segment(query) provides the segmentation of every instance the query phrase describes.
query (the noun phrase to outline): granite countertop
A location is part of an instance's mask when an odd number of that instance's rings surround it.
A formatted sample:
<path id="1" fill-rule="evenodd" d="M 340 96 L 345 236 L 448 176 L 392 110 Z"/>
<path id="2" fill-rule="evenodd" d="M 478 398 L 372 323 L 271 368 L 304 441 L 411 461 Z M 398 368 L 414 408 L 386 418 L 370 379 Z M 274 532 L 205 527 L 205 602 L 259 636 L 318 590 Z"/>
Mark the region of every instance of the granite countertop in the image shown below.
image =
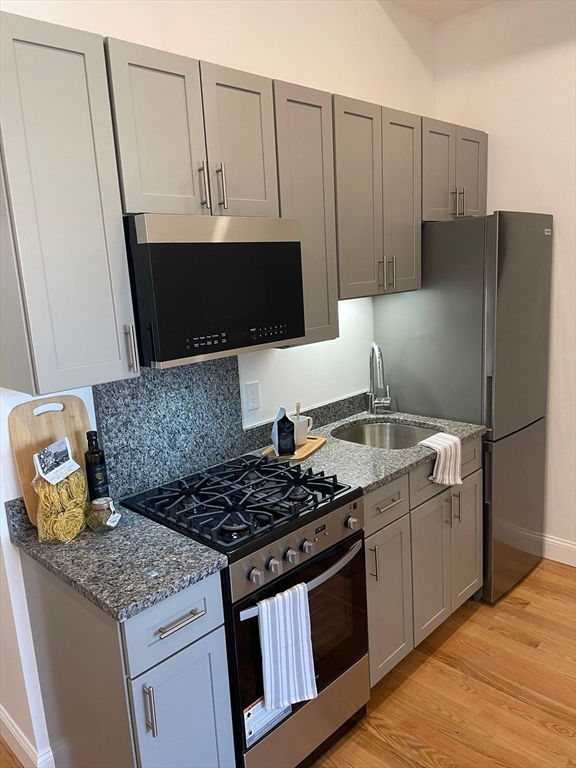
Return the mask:
<path id="1" fill-rule="evenodd" d="M 124 621 L 208 576 L 227 567 L 227 556 L 121 506 L 122 518 L 114 531 L 96 534 L 87 529 L 75 540 L 69 543 L 39 542 L 36 528 L 30 524 L 22 498 L 6 502 L 11 541 L 28 555 L 119 622 Z M 341 440 L 332 436 L 331 431 L 354 423 L 397 422 L 434 429 L 459 437 L 463 443 L 483 435 L 487 430 L 483 426 L 396 413 L 375 416 L 362 413 L 318 428 L 313 433 L 327 437 L 327 444 L 301 464 L 303 468 L 313 467 L 315 471 L 324 470 L 326 474 L 337 474 L 339 479 L 368 493 L 434 458 L 436 452 L 423 446 L 399 450 L 390 450 L 366 446 Z"/>
<path id="2" fill-rule="evenodd" d="M 353 486 L 360 486 L 366 494 L 432 460 L 436 455 L 433 450 L 419 445 L 408 449 L 394 450 L 366 446 L 342 440 L 332 436 L 332 431 L 349 425 L 378 422 L 400 423 L 432 429 L 459 437 L 465 443 L 483 435 L 487 431 L 485 426 L 392 412 L 374 416 L 364 413 L 335 422 L 313 431 L 313 434 L 325 436 L 327 440 L 326 444 L 301 464 L 303 469 L 311 467 L 316 471 L 323 470 L 328 474 L 337 474 L 339 480 Z"/>
<path id="3" fill-rule="evenodd" d="M 208 576 L 227 567 L 227 556 L 127 509 L 119 506 L 122 517 L 115 530 L 97 534 L 86 528 L 74 541 L 66 543 L 38 541 L 37 529 L 30 523 L 22 498 L 5 503 L 12 542 L 28 555 L 115 619 L 122 622 Z"/>

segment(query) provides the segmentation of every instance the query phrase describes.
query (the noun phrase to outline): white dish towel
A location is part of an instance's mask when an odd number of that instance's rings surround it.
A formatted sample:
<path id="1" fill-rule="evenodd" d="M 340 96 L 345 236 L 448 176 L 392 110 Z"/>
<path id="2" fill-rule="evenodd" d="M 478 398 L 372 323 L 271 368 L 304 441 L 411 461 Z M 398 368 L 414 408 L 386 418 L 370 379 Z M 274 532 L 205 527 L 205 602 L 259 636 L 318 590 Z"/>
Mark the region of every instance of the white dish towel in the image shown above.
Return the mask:
<path id="1" fill-rule="evenodd" d="M 433 449 L 437 454 L 433 473 L 429 479 L 437 484 L 448 485 L 462 484 L 461 473 L 461 442 L 459 438 L 445 433 L 439 433 L 422 440 L 419 444 Z"/>
<path id="2" fill-rule="evenodd" d="M 259 602 L 259 628 L 263 670 L 264 706 L 266 710 L 283 708 L 293 703 L 317 698 L 317 691 L 311 637 L 310 613 L 308 599 L 308 591 L 305 584 L 299 584 L 273 597 Z"/>

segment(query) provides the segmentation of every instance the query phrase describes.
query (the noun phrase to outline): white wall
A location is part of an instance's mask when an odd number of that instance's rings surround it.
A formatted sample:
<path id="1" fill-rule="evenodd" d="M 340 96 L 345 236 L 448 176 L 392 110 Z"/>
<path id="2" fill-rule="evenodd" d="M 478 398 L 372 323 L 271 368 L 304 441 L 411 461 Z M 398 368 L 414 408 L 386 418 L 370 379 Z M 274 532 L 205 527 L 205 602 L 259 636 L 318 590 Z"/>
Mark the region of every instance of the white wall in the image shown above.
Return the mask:
<path id="1" fill-rule="evenodd" d="M 285 406 L 289 414 L 294 412 L 297 401 L 305 408 L 326 404 L 341 396 L 359 393 L 368 390 L 368 359 L 370 346 L 374 339 L 374 323 L 371 298 L 339 302 L 340 335 L 338 339 L 286 350 L 269 350 L 239 355 L 239 365 L 244 426 L 252 426 L 268 421 L 276 416 L 280 405 Z M 251 411 L 247 410 L 245 383 L 259 381 L 260 408 Z"/>
<path id="2" fill-rule="evenodd" d="M 0 7 L 7 11 L 123 39 L 241 69 L 419 113 L 434 114 L 434 37 L 432 25 L 383 0 L 382 7 L 374 0 L 107 0 L 1 0 Z M 341 305 L 341 339 L 295 350 L 253 353 L 240 361 L 243 380 L 260 380 L 263 407 L 257 413 L 258 422 L 274 415 L 278 400 L 300 400 L 304 408 L 365 390 L 368 347 L 373 338 L 371 301 L 355 300 Z M 0 512 L 3 556 L 10 596 L 2 592 L 3 660 L 14 669 L 8 685 L 2 687 L 1 700 L 6 713 L 15 721 L 30 749 L 46 750 L 47 744 L 24 597 L 18 552 L 8 541 L 4 513 Z M 25 396 L 2 390 L 2 471 L 0 502 L 20 495 L 8 448 L 6 424 L 8 410 Z M 82 394 L 91 404 L 90 390 Z"/>
<path id="3" fill-rule="evenodd" d="M 437 91 L 436 114 L 443 119 L 483 129 L 489 133 L 488 210 L 520 210 L 552 213 L 555 218 L 554 231 L 550 378 L 549 382 L 547 494 L 545 531 L 547 555 L 576 565 L 576 446 L 576 393 L 575 382 L 576 354 L 576 259 L 575 218 L 576 214 L 575 117 L 576 83 L 575 2 L 560 0 L 505 1 L 437 25 Z"/>
<path id="4" fill-rule="evenodd" d="M 50 768 L 50 748 L 44 718 L 20 563 L 19 551 L 10 542 L 4 510 L 5 502 L 22 495 L 11 450 L 8 429 L 8 414 L 16 405 L 34 399 L 27 395 L 0 387 L 0 464 L 1 468 L 0 487 L 0 621 L 1 628 L 0 681 L 0 718 L 1 732 L 26 768 L 36 765 L 38 755 L 43 768 Z M 86 403 L 91 422 L 95 426 L 94 408 L 91 387 L 60 394 L 73 394 L 82 398 Z"/>

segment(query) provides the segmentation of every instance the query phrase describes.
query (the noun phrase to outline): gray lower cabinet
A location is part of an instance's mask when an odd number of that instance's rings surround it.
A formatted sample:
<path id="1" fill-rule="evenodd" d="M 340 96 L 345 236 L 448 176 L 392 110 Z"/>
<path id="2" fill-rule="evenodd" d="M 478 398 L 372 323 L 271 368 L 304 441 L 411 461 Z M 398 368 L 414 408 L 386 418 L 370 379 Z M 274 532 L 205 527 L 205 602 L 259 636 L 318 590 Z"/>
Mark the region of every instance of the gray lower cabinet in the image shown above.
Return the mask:
<path id="1" fill-rule="evenodd" d="M 338 95 L 334 97 L 334 121 L 339 289 L 340 300 L 375 295 L 383 292 L 383 221 L 382 198 L 382 124 L 381 106 Z"/>
<path id="2" fill-rule="evenodd" d="M 120 175 L 125 213 L 151 212 L 156 213 L 191 214 L 210 213 L 204 131 L 199 62 L 194 59 L 108 37 L 106 46 Z"/>
<path id="3" fill-rule="evenodd" d="M 280 204 L 280 216 L 298 219 L 300 224 L 306 333 L 304 343 L 323 341 L 338 337 L 338 288 L 335 223 L 333 138 L 332 125 L 332 94 L 280 81 L 274 81 L 274 89 Z"/>
<path id="4" fill-rule="evenodd" d="M 366 539 L 366 549 L 369 654 L 370 662 L 370 683 L 372 687 L 413 649 L 413 618 L 411 552 L 410 537 L 410 515 L 407 514 Z"/>
<path id="5" fill-rule="evenodd" d="M 482 469 L 464 479 L 463 485 L 452 487 L 450 502 L 452 506 L 450 538 L 451 562 L 451 610 L 455 610 L 482 587 L 483 579 L 482 537 L 483 531 L 482 476 Z"/>
<path id="6" fill-rule="evenodd" d="M 470 597 L 483 586 L 482 563 L 482 470 L 480 469 L 464 478 L 463 484 L 446 489 L 411 511 L 412 558 L 414 613 L 414 644 L 417 645 Z"/>
<path id="7" fill-rule="evenodd" d="M 439 494 L 410 512 L 411 524 L 414 617 L 414 646 L 418 644 L 451 615 L 451 578 L 450 503 L 447 490 Z"/>
<path id="8" fill-rule="evenodd" d="M 103 43 L 101 36 L 3 12 L 1 19 L 1 53 L 0 72 L 2 96 L 0 107 L 3 175 L 1 208 L 3 235 L 1 296 L 2 385 L 28 394 L 43 394 L 132 377 L 138 370 L 133 332 L 133 316 Z"/>
<path id="9" fill-rule="evenodd" d="M 481 131 L 466 128 L 435 119 L 424 117 L 422 121 L 422 221 L 441 221 L 471 215 L 483 216 L 487 212 L 487 134 Z"/>
<path id="10" fill-rule="evenodd" d="M 213 213 L 222 215 L 275 217 L 279 216 L 272 79 L 201 61 L 201 76 L 205 127 Z"/>
<path id="11" fill-rule="evenodd" d="M 235 766 L 220 573 L 212 574 L 120 623 L 23 552 L 21 561 L 48 736 L 57 768 L 231 768 Z"/>
<path id="12" fill-rule="evenodd" d="M 383 177 L 384 293 L 394 293 L 421 288 L 421 116 L 382 107 Z"/>
<path id="13" fill-rule="evenodd" d="M 224 629 L 221 627 L 129 682 L 134 727 L 140 768 L 234 768 L 234 759 Z"/>

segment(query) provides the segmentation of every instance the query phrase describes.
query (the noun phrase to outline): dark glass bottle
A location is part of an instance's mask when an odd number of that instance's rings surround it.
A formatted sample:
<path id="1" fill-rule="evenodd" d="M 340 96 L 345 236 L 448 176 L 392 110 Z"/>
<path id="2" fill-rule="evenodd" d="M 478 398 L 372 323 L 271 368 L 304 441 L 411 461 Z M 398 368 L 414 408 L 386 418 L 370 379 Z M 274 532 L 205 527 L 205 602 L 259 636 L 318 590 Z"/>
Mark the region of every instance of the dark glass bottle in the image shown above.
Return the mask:
<path id="1" fill-rule="evenodd" d="M 85 458 L 86 472 L 88 487 L 88 495 L 90 501 L 108 496 L 109 491 L 104 453 L 98 443 L 98 436 L 96 431 L 87 431 L 88 449 L 85 453 Z"/>

